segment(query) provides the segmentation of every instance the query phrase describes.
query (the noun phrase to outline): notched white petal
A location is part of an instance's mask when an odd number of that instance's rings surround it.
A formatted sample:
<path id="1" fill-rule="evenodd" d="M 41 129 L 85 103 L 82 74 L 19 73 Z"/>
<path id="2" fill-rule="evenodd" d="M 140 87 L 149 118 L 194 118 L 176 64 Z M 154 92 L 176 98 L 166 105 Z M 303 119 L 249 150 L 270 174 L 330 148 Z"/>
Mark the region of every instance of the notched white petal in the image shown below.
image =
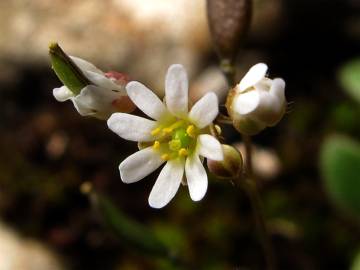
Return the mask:
<path id="1" fill-rule="evenodd" d="M 243 91 L 252 86 L 253 86 L 265 77 L 266 73 L 268 69 L 267 65 L 263 63 L 258 63 L 250 68 L 249 70 L 240 82 L 238 86 L 240 91 Z"/>
<path id="2" fill-rule="evenodd" d="M 114 109 L 112 105 L 113 101 L 121 96 L 121 94 L 110 91 L 110 90 L 99 87 L 92 85 L 88 85 L 81 90 L 80 94 L 74 97 L 73 100 L 75 106 L 79 113 L 84 116 L 87 115 L 93 115 L 101 119 L 106 119 L 113 113 Z"/>
<path id="3" fill-rule="evenodd" d="M 65 86 L 63 86 L 59 88 L 54 88 L 53 90 L 53 94 L 56 100 L 62 102 L 63 102 L 69 99 L 75 95 Z"/>
<path id="4" fill-rule="evenodd" d="M 250 113 L 257 109 L 259 105 L 260 99 L 260 93 L 259 91 L 254 89 L 254 90 L 247 92 L 243 93 L 239 93 L 234 99 L 233 107 L 236 113 L 240 114 L 241 115 L 245 115 Z"/>
<path id="5" fill-rule="evenodd" d="M 207 190 L 208 184 L 208 180 L 206 172 L 204 167 L 198 155 L 194 155 L 192 156 L 187 158 L 185 166 L 185 170 L 187 182 L 191 199 L 194 201 L 198 201 L 202 199 L 205 195 Z"/>
<path id="6" fill-rule="evenodd" d="M 167 113 L 167 109 L 161 100 L 149 89 L 144 85 L 136 81 L 131 81 L 126 86 L 127 94 L 137 107 L 147 115 L 155 120 L 159 120 L 163 115 Z"/>
<path id="7" fill-rule="evenodd" d="M 167 107 L 170 112 L 177 116 L 185 116 L 188 112 L 188 80 L 186 72 L 183 66 L 178 64 L 176 64 L 169 67 L 166 77 L 165 84 L 165 98 Z"/>
<path id="8" fill-rule="evenodd" d="M 211 124 L 218 114 L 218 99 L 215 93 L 211 92 L 209 93 L 208 93 L 195 103 L 195 104 L 192 108 L 189 114 L 189 118 L 197 127 L 202 128 L 203 128 Z"/>
<path id="9" fill-rule="evenodd" d="M 145 142 L 154 140 L 154 138 L 151 134 L 151 131 L 156 128 L 157 124 L 156 122 L 137 116 L 129 114 L 123 113 L 113 113 L 107 121 L 108 127 L 115 133 L 124 139 L 134 141 L 141 142 Z"/>
<path id="10" fill-rule="evenodd" d="M 272 80 L 272 83 L 269 91 L 270 93 L 271 94 L 275 96 L 281 100 L 281 101 L 285 101 L 285 82 L 283 79 L 279 78 L 276 78 Z"/>
<path id="11" fill-rule="evenodd" d="M 152 149 L 152 147 L 148 147 L 137 152 L 131 155 L 127 158 L 119 165 L 119 169 L 121 178 L 124 183 L 132 183 L 138 181 L 142 179 L 154 171 L 164 163 L 160 156 L 158 152 Z"/>
<path id="12" fill-rule="evenodd" d="M 154 208 L 161 208 L 168 204 L 175 195 L 180 185 L 184 172 L 184 160 L 169 160 L 166 164 L 160 173 L 153 187 L 148 200 L 150 206 Z"/>
<path id="13" fill-rule="evenodd" d="M 112 91 L 112 90 L 116 91 L 121 94 L 123 95 L 127 94 L 125 92 L 125 87 L 121 85 L 117 84 L 112 80 L 106 77 L 105 75 L 101 74 L 91 71 L 84 71 L 84 74 L 93 84 L 102 88 L 104 88 L 104 90 Z"/>
<path id="14" fill-rule="evenodd" d="M 94 65 L 91 63 L 81 58 L 73 56 L 70 56 L 71 60 L 73 60 L 76 65 L 83 71 L 91 71 L 96 73 L 103 74 L 103 72 Z"/>
<path id="15" fill-rule="evenodd" d="M 223 154 L 221 145 L 219 141 L 214 137 L 210 135 L 206 134 L 201 134 L 203 135 L 198 136 L 198 154 L 202 156 L 212 160 L 216 160 L 220 161 L 223 160 Z"/>

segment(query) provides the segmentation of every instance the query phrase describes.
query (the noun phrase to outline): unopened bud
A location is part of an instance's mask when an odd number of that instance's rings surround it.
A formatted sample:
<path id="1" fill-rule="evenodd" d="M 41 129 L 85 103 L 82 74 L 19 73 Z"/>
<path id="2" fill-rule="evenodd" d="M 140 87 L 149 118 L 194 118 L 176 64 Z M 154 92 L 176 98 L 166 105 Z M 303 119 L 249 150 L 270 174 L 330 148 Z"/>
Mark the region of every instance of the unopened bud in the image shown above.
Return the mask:
<path id="1" fill-rule="evenodd" d="M 53 89 L 53 94 L 56 99 L 61 102 L 69 100 L 73 102 L 76 109 L 82 116 L 92 116 L 101 119 L 108 119 L 113 112 L 131 112 L 135 109 L 135 105 L 127 95 L 125 87 L 129 80 L 129 77 L 123 73 L 112 71 L 105 73 L 89 62 L 83 59 L 76 57 L 67 55 L 56 42 L 49 45 L 49 51 L 52 67 L 58 77 L 65 86 Z"/>
<path id="2" fill-rule="evenodd" d="M 249 29 L 251 18 L 251 0 L 207 0 L 207 12 L 210 30 L 215 48 L 222 59 L 227 59 L 232 60 L 236 55 L 238 51 L 240 43 Z"/>
<path id="3" fill-rule="evenodd" d="M 240 153 L 237 149 L 232 146 L 224 144 L 222 144 L 222 147 L 224 158 L 222 161 L 216 161 L 208 159 L 207 164 L 209 171 L 215 175 L 220 178 L 235 178 L 239 176 L 242 170 L 243 166 L 243 161 L 242 157 Z"/>
<path id="4" fill-rule="evenodd" d="M 276 125 L 284 115 L 286 110 L 285 87 L 285 83 L 283 79 L 279 78 L 271 79 L 266 77 L 266 73 L 268 68 L 266 64 L 260 63 L 252 67 L 240 82 L 231 90 L 229 92 L 226 103 L 226 107 L 229 115 L 233 122 L 234 127 L 241 133 L 247 135 L 255 135 L 267 127 L 270 127 Z"/>
<path id="5" fill-rule="evenodd" d="M 82 89 L 91 83 L 76 64 L 74 62 L 62 49 L 57 43 L 51 43 L 49 46 L 49 53 L 52 67 L 57 76 L 62 83 L 74 94 L 79 94 Z"/>

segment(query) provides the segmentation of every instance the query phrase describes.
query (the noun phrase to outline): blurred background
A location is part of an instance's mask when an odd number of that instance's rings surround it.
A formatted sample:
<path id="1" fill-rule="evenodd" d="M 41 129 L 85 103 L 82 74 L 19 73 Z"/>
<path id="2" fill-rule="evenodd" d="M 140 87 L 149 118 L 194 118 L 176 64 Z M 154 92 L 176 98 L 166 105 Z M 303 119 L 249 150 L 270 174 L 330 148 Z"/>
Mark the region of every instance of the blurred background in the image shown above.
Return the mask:
<path id="1" fill-rule="evenodd" d="M 136 150 L 137 144 L 126 142 L 108 130 L 104 121 L 79 116 L 70 102 L 59 103 L 52 97 L 52 89 L 61 85 L 50 67 L 47 47 L 50 41 L 57 41 L 67 53 L 89 60 L 103 70 L 115 70 L 128 73 L 132 79 L 140 80 L 162 96 L 165 73 L 170 64 L 182 63 L 189 73 L 192 95 L 195 99 L 205 91 L 216 91 L 223 99 L 226 94 L 226 83 L 217 66 L 218 62 L 212 46 L 207 24 L 205 0 L 190 1 L 184 0 L 10 0 L 0 2 L 0 270 L 45 269 L 265 269 L 261 247 L 258 241 L 249 201 L 245 194 L 226 181 L 211 179 L 206 197 L 199 204 L 191 201 L 186 187 L 181 188 L 173 201 L 163 210 L 150 209 L 146 201 L 157 173 L 135 184 L 126 185 L 121 182 L 117 168 L 120 161 Z M 283 77 L 286 82 L 286 96 L 290 103 L 288 112 L 280 124 L 254 137 L 256 146 L 254 156 L 255 172 L 260 180 L 260 189 L 265 214 L 274 245 L 279 269 L 360 269 L 360 101 L 360 2 L 355 0 L 254 0 L 254 12 L 250 32 L 237 60 L 239 80 L 254 63 L 263 62 L 269 64 L 270 77 Z M 89 187 L 89 182 L 97 194 L 113 207 L 107 216 L 95 207 L 100 202 L 85 194 Z M 153 236 L 169 249 L 171 259 L 152 251 L 146 244 Z M 230 128 L 224 128 L 227 141 L 241 146 L 241 137 Z"/>

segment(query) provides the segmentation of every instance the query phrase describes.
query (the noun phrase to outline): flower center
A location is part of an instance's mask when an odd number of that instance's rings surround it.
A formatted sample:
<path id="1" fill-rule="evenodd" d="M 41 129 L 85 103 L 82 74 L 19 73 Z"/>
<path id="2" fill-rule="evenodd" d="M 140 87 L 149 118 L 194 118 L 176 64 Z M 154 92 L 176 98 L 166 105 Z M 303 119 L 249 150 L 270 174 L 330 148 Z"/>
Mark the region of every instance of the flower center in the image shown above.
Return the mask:
<path id="1" fill-rule="evenodd" d="M 151 131 L 151 135 L 155 136 L 156 138 L 152 145 L 153 149 L 158 150 L 161 154 L 161 158 L 164 160 L 168 160 L 187 156 L 193 152 L 196 145 L 196 141 L 199 130 L 193 125 L 187 121 L 183 120 L 178 120 L 168 125 L 159 125 L 158 127 Z"/>

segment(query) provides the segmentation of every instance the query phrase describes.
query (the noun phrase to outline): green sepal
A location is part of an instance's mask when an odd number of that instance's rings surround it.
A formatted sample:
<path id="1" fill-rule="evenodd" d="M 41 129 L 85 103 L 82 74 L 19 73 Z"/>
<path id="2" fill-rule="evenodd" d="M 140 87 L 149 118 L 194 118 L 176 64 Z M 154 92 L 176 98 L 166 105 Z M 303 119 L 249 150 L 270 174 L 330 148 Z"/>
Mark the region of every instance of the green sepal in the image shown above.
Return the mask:
<path id="1" fill-rule="evenodd" d="M 57 43 L 51 43 L 49 46 L 49 54 L 51 61 L 52 68 L 61 82 L 71 91 L 76 95 L 80 93 L 81 89 L 92 83 L 86 78 L 86 77 L 80 69 L 72 60 L 62 49 Z"/>

